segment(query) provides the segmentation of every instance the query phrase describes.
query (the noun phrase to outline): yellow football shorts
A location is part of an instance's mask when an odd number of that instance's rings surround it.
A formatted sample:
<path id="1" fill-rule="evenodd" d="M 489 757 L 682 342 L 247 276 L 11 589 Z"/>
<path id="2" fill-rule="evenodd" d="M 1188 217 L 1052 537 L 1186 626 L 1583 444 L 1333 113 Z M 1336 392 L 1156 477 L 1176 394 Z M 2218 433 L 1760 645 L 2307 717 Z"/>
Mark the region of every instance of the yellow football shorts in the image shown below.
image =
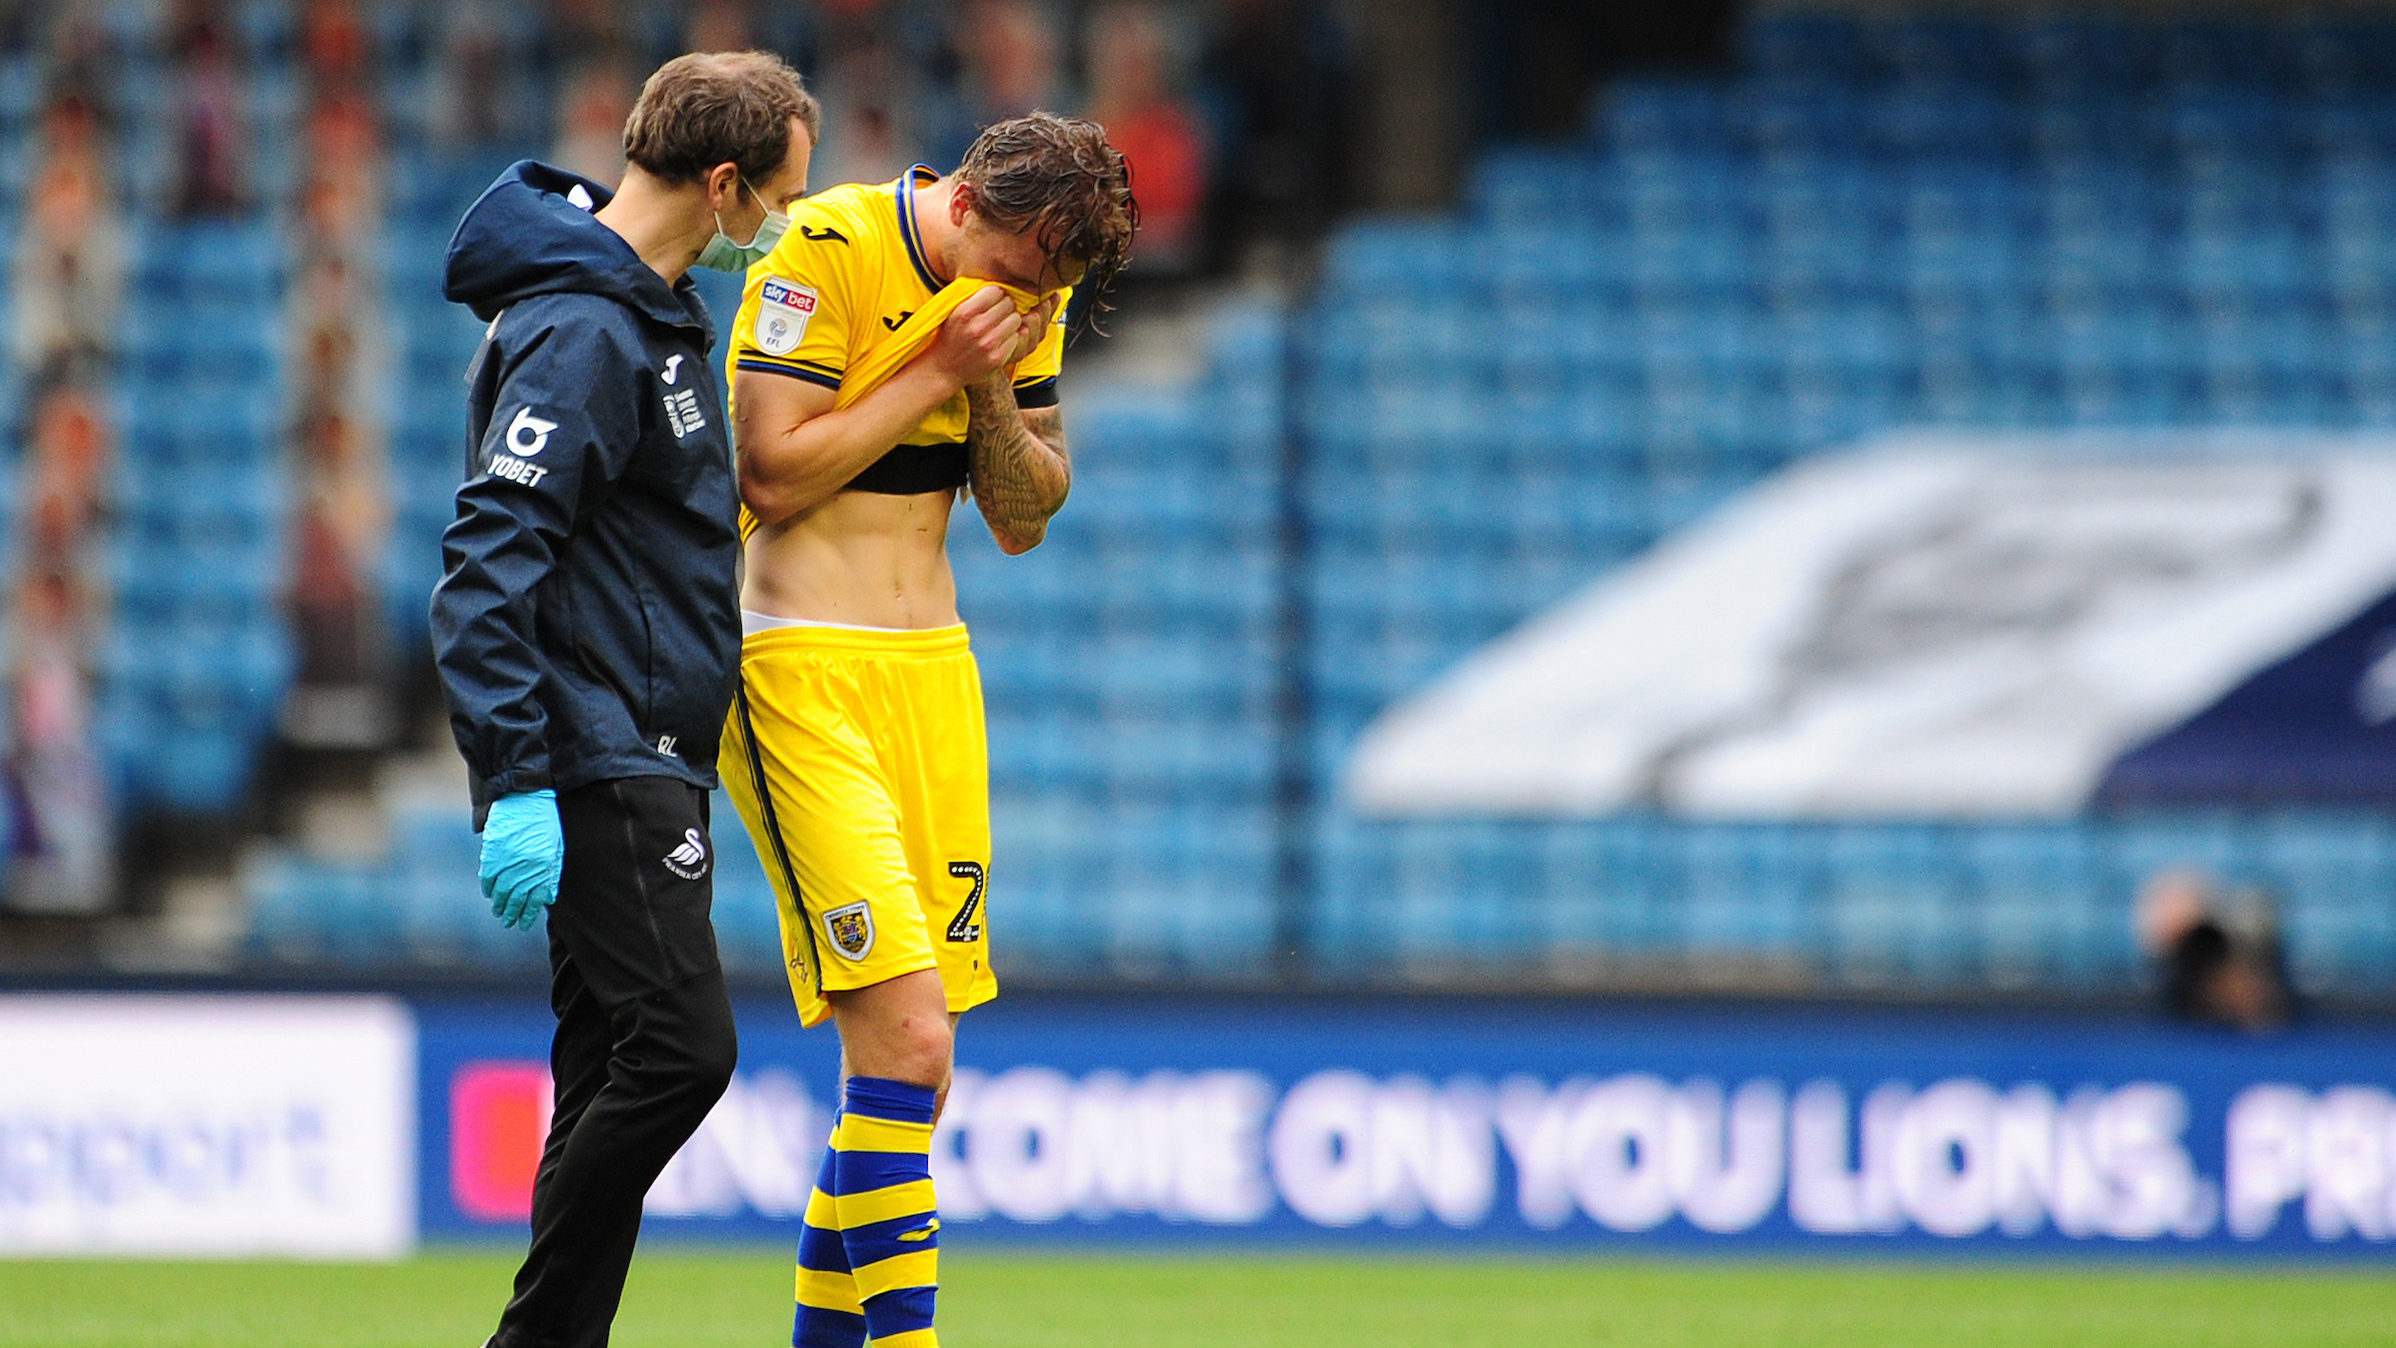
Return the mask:
<path id="1" fill-rule="evenodd" d="M 777 893 L 784 955 L 802 1023 L 813 1026 L 830 1014 L 823 993 L 865 987 L 918 970 L 938 970 L 952 1013 L 994 999 L 998 985 L 989 964 L 985 895 L 990 852 L 986 735 L 980 679 L 963 625 L 939 629 L 891 632 L 814 627 L 768 628 L 744 639 L 740 687 L 724 737 L 719 771 Z"/>

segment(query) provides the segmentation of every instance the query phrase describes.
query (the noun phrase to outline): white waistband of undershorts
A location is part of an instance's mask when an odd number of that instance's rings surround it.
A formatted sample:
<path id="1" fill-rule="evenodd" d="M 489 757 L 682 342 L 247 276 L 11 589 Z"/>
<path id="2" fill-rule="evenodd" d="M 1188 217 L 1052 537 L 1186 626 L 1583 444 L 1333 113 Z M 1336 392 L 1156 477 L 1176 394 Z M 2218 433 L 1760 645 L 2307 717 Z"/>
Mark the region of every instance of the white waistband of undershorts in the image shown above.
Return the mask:
<path id="1" fill-rule="evenodd" d="M 876 626 L 784 617 L 743 609 L 741 613 L 743 638 L 751 636 L 763 631 L 791 628 L 813 628 L 867 632 L 895 632 L 911 630 Z"/>

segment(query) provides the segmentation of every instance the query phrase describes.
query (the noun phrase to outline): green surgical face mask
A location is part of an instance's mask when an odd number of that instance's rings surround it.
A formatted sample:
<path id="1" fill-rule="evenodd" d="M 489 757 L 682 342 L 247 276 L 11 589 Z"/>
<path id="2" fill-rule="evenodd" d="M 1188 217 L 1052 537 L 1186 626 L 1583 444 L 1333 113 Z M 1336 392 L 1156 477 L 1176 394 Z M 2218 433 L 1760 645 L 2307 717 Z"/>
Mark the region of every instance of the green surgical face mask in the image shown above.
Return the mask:
<path id="1" fill-rule="evenodd" d="M 737 243 L 723 232 L 720 215 L 716 217 L 717 230 L 696 260 L 697 266 L 722 272 L 739 273 L 769 255 L 789 229 L 790 221 L 786 213 L 766 208 L 763 221 L 748 244 Z M 755 194 L 744 182 L 742 190 Z"/>

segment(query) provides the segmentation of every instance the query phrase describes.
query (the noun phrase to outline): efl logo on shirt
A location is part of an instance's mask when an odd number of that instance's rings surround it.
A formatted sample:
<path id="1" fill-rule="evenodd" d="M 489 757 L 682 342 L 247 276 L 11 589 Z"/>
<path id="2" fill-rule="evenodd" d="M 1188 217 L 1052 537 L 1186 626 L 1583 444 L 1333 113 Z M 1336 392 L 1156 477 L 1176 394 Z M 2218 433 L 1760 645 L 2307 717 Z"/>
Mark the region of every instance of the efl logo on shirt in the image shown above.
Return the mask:
<path id="1" fill-rule="evenodd" d="M 754 339 L 758 349 L 768 355 L 785 356 L 798 347 L 817 305 L 819 295 L 815 289 L 776 278 L 766 278 L 761 289 L 759 309 L 754 327 Z"/>

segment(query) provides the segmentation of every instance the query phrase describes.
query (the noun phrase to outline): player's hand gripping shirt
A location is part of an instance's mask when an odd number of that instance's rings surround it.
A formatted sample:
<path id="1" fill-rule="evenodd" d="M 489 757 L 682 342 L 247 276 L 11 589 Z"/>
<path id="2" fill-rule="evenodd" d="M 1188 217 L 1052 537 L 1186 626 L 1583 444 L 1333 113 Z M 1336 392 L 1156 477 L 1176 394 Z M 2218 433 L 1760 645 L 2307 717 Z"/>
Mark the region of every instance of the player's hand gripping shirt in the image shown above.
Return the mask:
<path id="1" fill-rule="evenodd" d="M 891 184 L 837 186 L 791 206 L 792 227 L 770 255 L 750 269 L 727 358 L 727 383 L 743 370 L 769 372 L 844 391 L 843 405 L 866 392 L 851 376 L 892 373 L 875 355 L 943 290 L 923 251 L 914 216 L 916 190 L 938 179 L 932 169 L 919 165 Z M 903 494 L 950 489 L 964 484 L 969 405 L 962 389 L 920 423 L 912 434 L 849 485 L 849 489 Z M 1069 288 L 1061 293 L 1057 319 L 1038 346 L 1011 371 L 1018 407 L 1055 406 Z"/>

